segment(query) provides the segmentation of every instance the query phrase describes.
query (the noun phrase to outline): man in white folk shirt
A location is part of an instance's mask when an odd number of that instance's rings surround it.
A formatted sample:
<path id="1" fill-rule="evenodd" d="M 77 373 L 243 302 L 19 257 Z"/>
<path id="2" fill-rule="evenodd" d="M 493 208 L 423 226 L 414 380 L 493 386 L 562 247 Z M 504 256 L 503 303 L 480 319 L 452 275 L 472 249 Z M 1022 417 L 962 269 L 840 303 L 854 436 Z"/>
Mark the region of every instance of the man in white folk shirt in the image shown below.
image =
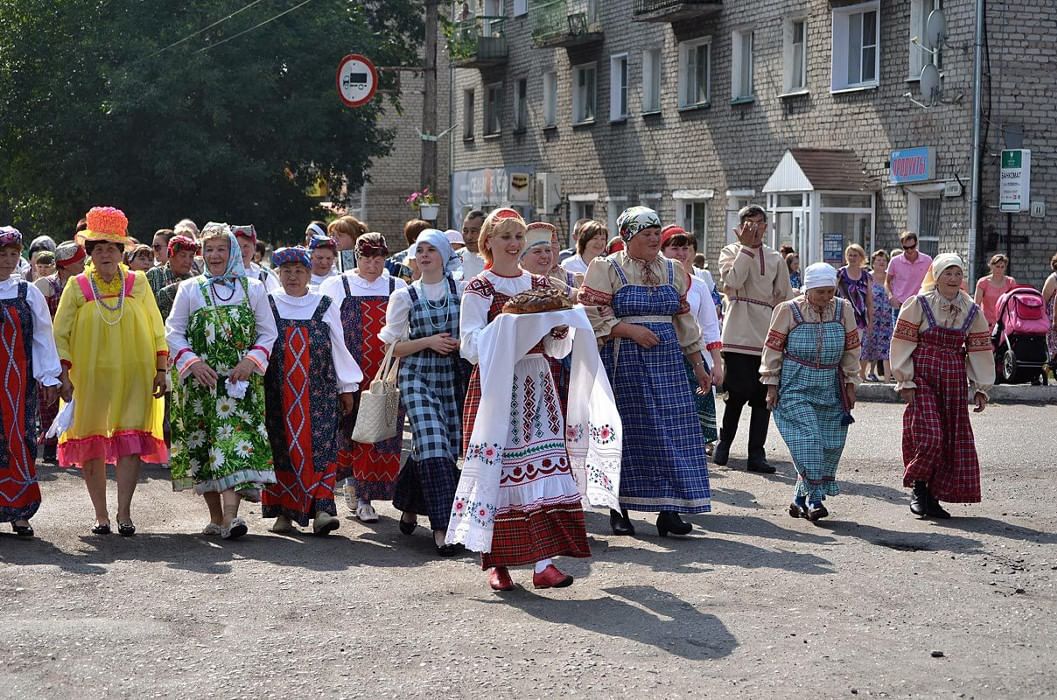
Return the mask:
<path id="1" fill-rule="evenodd" d="M 720 288 L 727 295 L 729 303 L 723 326 L 722 338 L 725 373 L 724 387 L 727 392 L 720 437 L 713 454 L 713 463 L 726 466 L 744 404 L 751 406 L 747 467 L 748 471 L 773 474 L 775 470 L 766 460 L 765 444 L 771 415 L 766 404 L 766 391 L 758 372 L 774 306 L 793 297 L 785 262 L 779 252 L 763 244 L 768 223 L 766 212 L 757 205 L 749 205 L 739 211 L 739 226 L 733 230 L 739 241 L 724 247 L 719 256 Z"/>

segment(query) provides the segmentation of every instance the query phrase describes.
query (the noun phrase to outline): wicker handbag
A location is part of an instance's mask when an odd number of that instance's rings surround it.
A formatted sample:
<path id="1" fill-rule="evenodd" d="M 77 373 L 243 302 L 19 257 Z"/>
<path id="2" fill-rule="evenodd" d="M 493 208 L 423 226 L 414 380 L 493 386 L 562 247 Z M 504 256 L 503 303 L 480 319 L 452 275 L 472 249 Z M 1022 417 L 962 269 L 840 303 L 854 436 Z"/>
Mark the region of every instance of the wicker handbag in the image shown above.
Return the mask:
<path id="1" fill-rule="evenodd" d="M 399 412 L 400 392 L 397 383 L 398 360 L 392 358 L 395 344 L 390 345 L 374 379 L 367 391 L 361 392 L 359 408 L 351 437 L 353 441 L 365 444 L 373 444 L 390 439 L 397 435 L 399 428 L 397 421 Z"/>

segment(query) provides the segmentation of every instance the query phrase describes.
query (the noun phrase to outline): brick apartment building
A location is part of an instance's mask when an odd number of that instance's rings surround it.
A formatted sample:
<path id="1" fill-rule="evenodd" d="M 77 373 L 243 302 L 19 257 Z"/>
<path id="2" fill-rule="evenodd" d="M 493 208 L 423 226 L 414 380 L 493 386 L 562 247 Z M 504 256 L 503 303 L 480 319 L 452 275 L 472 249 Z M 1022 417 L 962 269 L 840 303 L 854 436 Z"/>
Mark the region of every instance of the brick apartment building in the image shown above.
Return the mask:
<path id="1" fill-rule="evenodd" d="M 761 203 L 773 214 L 773 243 L 793 242 L 805 263 L 824 259 L 836 262 L 847 243 L 892 250 L 902 229 L 918 231 L 924 251 L 969 253 L 972 168 L 975 0 L 517 0 L 464 2 L 450 55 L 455 66 L 454 111 L 459 126 L 453 149 L 451 214 L 456 217 L 468 209 L 513 205 L 530 217 L 554 222 L 565 232 L 578 217 L 594 217 L 611 225 L 625 207 L 641 203 L 659 210 L 663 219 L 695 231 L 700 249 L 712 261 L 728 240 L 737 209 L 749 202 Z M 987 59 L 984 66 L 981 219 L 976 239 L 978 272 L 992 250 L 1005 250 L 1006 215 L 998 212 L 999 153 L 1005 147 L 1032 149 L 1031 202 L 1057 208 L 1057 4 L 1051 0 L 987 1 Z M 1055 211 L 1013 214 L 1013 272 L 1023 281 L 1041 285 L 1057 242 L 1049 222 Z M 935 56 L 921 49 L 929 14 L 942 8 L 948 37 Z M 941 94 L 921 96 L 919 77 L 928 62 L 940 69 Z"/>

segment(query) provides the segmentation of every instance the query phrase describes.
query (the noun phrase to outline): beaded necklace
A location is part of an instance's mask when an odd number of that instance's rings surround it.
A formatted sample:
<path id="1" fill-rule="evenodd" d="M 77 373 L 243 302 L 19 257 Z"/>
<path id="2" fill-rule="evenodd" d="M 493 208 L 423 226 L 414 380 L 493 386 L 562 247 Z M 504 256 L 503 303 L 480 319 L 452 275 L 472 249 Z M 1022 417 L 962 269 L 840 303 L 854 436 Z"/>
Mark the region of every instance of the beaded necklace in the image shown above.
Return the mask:
<path id="1" fill-rule="evenodd" d="M 124 312 L 125 290 L 126 287 L 124 279 L 119 267 L 118 273 L 115 277 L 118 283 L 118 299 L 116 305 L 111 306 L 104 301 L 103 294 L 97 281 L 98 271 L 94 269 L 89 276 L 89 281 L 96 303 L 96 311 L 102 321 L 108 326 L 112 327 L 120 323 L 123 317 Z M 111 313 L 118 312 L 117 317 L 112 321 L 107 319 L 102 310 L 104 308 Z M 113 280 L 108 283 L 103 280 L 103 285 L 107 287 L 112 287 L 114 283 Z"/>

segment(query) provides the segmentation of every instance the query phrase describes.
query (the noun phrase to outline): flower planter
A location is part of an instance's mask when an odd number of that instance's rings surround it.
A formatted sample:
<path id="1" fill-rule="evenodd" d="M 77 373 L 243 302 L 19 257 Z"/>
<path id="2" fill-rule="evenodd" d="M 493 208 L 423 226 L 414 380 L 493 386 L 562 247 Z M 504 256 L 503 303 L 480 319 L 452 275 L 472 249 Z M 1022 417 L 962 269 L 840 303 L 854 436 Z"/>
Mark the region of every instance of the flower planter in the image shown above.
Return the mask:
<path id="1" fill-rule="evenodd" d="M 437 220 L 439 214 L 440 204 L 423 204 L 419 206 L 419 216 L 424 220 L 433 222 Z"/>

